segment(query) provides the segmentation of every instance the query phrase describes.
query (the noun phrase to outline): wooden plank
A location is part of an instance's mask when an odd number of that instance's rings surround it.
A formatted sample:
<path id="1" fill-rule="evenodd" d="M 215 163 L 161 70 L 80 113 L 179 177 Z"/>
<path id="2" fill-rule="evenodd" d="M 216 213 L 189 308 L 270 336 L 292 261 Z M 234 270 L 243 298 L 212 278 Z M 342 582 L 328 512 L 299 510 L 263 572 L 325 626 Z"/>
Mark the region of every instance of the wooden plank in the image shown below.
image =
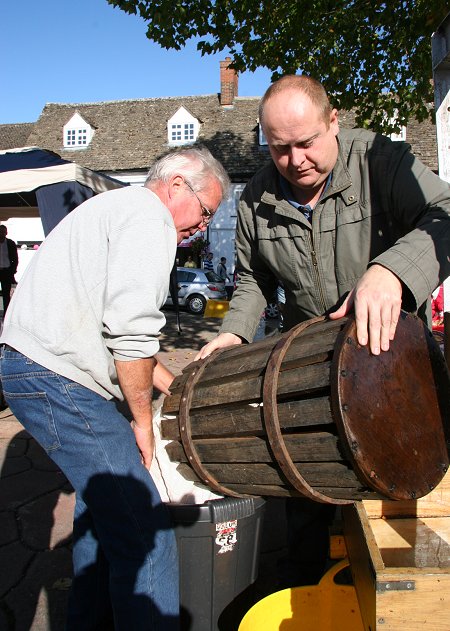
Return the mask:
<path id="1" fill-rule="evenodd" d="M 226 384 L 229 380 L 237 381 L 241 378 L 247 379 L 249 377 L 263 374 L 272 351 L 276 344 L 281 340 L 282 336 L 268 338 L 250 345 L 231 347 L 220 354 L 216 361 L 212 361 L 208 367 L 208 371 L 202 376 L 202 382 L 211 384 L 215 381 Z M 303 365 L 313 362 L 312 358 L 322 353 L 328 354 L 333 351 L 337 335 L 346 322 L 329 321 L 309 326 L 306 331 L 292 341 L 287 351 L 282 369 L 290 363 L 301 359 Z M 178 388 L 185 380 L 194 363 L 184 369 L 183 376 L 174 381 L 173 388 Z"/>
<path id="2" fill-rule="evenodd" d="M 346 546 L 350 563 L 350 567 L 357 594 L 365 631 L 376 631 L 376 594 L 375 583 L 376 573 L 385 568 L 373 534 L 370 528 L 365 511 L 361 512 L 359 503 L 354 505 L 342 507 L 342 513 Z"/>
<path id="3" fill-rule="evenodd" d="M 330 559 L 342 559 L 346 558 L 348 554 L 346 548 L 344 535 L 336 534 L 334 535 L 330 535 L 329 555 Z"/>
<path id="4" fill-rule="evenodd" d="M 267 438 L 253 437 L 240 437 L 242 438 L 198 439 L 194 441 L 195 448 L 202 463 L 274 463 L 274 457 L 270 448 Z M 308 434 L 284 435 L 285 443 L 292 460 L 296 462 L 337 462 L 345 460 L 338 448 L 338 438 L 334 435 L 323 433 L 312 433 Z M 186 461 L 186 456 L 181 443 L 175 441 L 166 446 L 166 450 L 172 462 L 181 462 Z"/>
<path id="5" fill-rule="evenodd" d="M 303 497 L 305 496 L 289 487 L 266 485 L 236 484 L 230 483 L 226 485 L 229 489 L 245 495 L 254 495 L 272 497 Z M 371 495 L 371 492 L 363 490 L 357 491 L 353 489 L 340 489 L 325 487 L 315 487 L 315 490 L 321 493 L 326 497 L 337 499 L 359 500 Z"/>
<path id="6" fill-rule="evenodd" d="M 262 417 L 263 409 L 262 404 L 246 404 L 242 405 L 229 403 L 218 407 L 211 407 L 207 409 L 192 410 L 191 417 L 192 437 L 202 437 L 228 435 L 232 436 L 250 434 L 256 435 L 265 433 Z M 331 413 L 329 397 L 319 397 L 302 400 L 286 401 L 279 402 L 277 408 L 279 419 L 280 429 L 335 424 Z M 178 417 L 169 418 L 161 418 L 161 431 L 163 439 L 170 440 L 179 440 L 180 436 L 179 432 Z"/>
<path id="7" fill-rule="evenodd" d="M 282 486 L 272 485 L 261 485 L 239 484 L 228 484 L 227 488 L 242 495 L 246 495 L 268 497 L 285 497 L 283 498 L 292 497 L 299 498 L 303 497 L 300 493 L 293 489 Z"/>
<path id="8" fill-rule="evenodd" d="M 378 590 L 376 594 L 376 610 L 375 619 L 377 624 L 376 629 L 387 631 L 397 631 L 404 629 L 410 631 L 450 631 L 450 573 L 442 571 L 438 573 L 430 572 L 413 572 L 405 570 L 401 573 L 387 570 L 382 576 L 382 583 L 396 586 L 395 582 L 403 582 L 414 581 L 414 590 L 396 589 L 382 591 Z"/>
<path id="9" fill-rule="evenodd" d="M 196 385 L 192 401 L 191 409 L 210 406 L 225 405 L 231 401 L 245 401 L 249 402 L 253 401 L 260 402 L 262 398 L 262 389 L 263 381 L 262 376 L 245 378 L 239 376 L 239 380 L 229 384 L 217 383 L 210 383 L 203 381 Z M 329 387 L 330 362 L 321 363 L 281 372 L 279 377 L 278 396 L 288 395 L 292 397 L 304 395 L 322 390 Z M 178 412 L 181 399 L 181 393 L 177 391 L 165 399 L 162 413 Z"/>
<path id="10" fill-rule="evenodd" d="M 448 631 L 450 627 L 450 575 L 449 558 L 450 518 L 402 519 L 369 519 L 365 510 L 366 501 L 355 505 L 343 507 L 344 534 L 359 603 L 366 630 L 398 631 L 399 629 L 435 631 Z M 445 567 L 431 566 L 434 560 Z"/>
<path id="11" fill-rule="evenodd" d="M 261 463 L 243 464 L 237 463 L 233 465 L 210 463 L 205 467 L 221 484 L 226 486 L 230 483 L 241 484 L 257 484 L 284 485 L 285 481 L 279 469 L 270 464 Z M 312 463 L 308 464 L 296 464 L 298 469 L 308 484 L 313 487 L 322 486 L 338 488 L 351 488 L 360 489 L 361 485 L 354 475 L 354 473 L 345 466 L 338 463 Z"/>
<path id="12" fill-rule="evenodd" d="M 450 568 L 450 517 L 433 517 L 429 518 L 375 519 L 370 520 L 370 525 L 385 566 L 400 568 Z"/>
<path id="13" fill-rule="evenodd" d="M 373 500 L 367 501 L 364 505 L 365 511 L 370 518 L 403 516 L 407 517 L 411 516 L 422 517 L 450 516 L 450 469 L 435 489 L 427 495 L 417 500 L 399 501 L 384 500 L 378 501 Z"/>

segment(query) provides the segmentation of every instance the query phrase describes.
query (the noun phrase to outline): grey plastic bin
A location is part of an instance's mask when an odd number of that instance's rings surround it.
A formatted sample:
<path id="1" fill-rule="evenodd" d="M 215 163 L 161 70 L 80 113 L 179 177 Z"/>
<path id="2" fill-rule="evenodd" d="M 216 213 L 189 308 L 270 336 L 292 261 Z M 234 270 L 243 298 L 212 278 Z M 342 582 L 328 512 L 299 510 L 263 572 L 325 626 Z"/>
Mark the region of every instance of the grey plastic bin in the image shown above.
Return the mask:
<path id="1" fill-rule="evenodd" d="M 179 555 L 180 583 L 181 631 L 232 631 L 237 625 L 248 607 L 248 601 L 245 596 L 245 592 L 256 579 L 257 575 L 265 502 L 261 497 L 252 498 L 228 498 L 210 501 L 200 505 L 167 504 L 174 523 Z"/>

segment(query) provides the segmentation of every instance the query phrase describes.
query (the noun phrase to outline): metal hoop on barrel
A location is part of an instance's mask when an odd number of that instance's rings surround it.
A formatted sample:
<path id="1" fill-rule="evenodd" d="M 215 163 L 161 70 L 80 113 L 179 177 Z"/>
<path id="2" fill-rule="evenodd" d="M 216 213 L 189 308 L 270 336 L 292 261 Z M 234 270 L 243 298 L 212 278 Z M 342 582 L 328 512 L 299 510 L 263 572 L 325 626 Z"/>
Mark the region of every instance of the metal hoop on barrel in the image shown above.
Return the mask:
<path id="1" fill-rule="evenodd" d="M 213 490 L 220 494 L 235 497 L 252 497 L 247 495 L 237 493 L 220 484 L 209 472 L 204 466 L 199 457 L 192 439 L 192 432 L 190 416 L 190 407 L 193 399 L 194 387 L 204 372 L 206 368 L 212 359 L 216 359 L 218 355 L 226 349 L 224 348 L 217 350 L 196 366 L 191 367 L 191 374 L 186 381 L 182 390 L 179 411 L 179 426 L 181 441 L 190 465 L 201 480 Z"/>
<path id="2" fill-rule="evenodd" d="M 282 363 L 291 342 L 307 328 L 326 319 L 323 315 L 296 326 L 273 348 L 266 367 L 263 388 L 263 416 L 265 427 L 274 456 L 288 481 L 293 487 L 303 495 L 318 502 L 344 505 L 351 504 L 352 500 L 346 500 L 331 498 L 313 489 L 300 473 L 292 460 L 285 443 L 280 427 L 277 405 L 277 397 L 279 374 Z"/>

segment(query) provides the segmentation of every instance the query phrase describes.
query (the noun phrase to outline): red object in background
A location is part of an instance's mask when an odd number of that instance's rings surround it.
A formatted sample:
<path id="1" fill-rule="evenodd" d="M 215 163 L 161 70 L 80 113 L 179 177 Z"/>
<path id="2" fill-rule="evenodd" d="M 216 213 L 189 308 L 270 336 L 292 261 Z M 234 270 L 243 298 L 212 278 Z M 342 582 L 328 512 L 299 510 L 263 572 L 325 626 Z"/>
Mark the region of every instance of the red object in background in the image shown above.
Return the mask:
<path id="1" fill-rule="evenodd" d="M 436 297 L 431 297 L 432 319 L 432 327 L 433 331 L 437 331 L 444 332 L 444 306 L 443 285 L 439 286 L 439 291 Z"/>

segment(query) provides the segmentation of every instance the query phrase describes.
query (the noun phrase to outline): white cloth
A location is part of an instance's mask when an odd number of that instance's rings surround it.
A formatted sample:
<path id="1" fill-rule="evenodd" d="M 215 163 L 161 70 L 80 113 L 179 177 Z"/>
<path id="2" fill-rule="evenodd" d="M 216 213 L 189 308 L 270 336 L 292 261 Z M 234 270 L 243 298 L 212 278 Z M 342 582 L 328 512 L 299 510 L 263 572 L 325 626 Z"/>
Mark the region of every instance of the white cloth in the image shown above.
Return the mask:
<path id="1" fill-rule="evenodd" d="M 153 422 L 155 439 L 155 452 L 150 469 L 150 473 L 160 494 L 162 502 L 166 502 L 186 504 L 202 504 L 208 500 L 221 499 L 224 497 L 216 494 L 201 483 L 188 480 L 182 473 L 184 468 L 186 472 L 190 472 L 190 466 L 174 462 L 170 460 L 165 448 L 171 441 L 162 439 L 160 429 L 162 417 L 159 409 L 154 414 Z"/>

